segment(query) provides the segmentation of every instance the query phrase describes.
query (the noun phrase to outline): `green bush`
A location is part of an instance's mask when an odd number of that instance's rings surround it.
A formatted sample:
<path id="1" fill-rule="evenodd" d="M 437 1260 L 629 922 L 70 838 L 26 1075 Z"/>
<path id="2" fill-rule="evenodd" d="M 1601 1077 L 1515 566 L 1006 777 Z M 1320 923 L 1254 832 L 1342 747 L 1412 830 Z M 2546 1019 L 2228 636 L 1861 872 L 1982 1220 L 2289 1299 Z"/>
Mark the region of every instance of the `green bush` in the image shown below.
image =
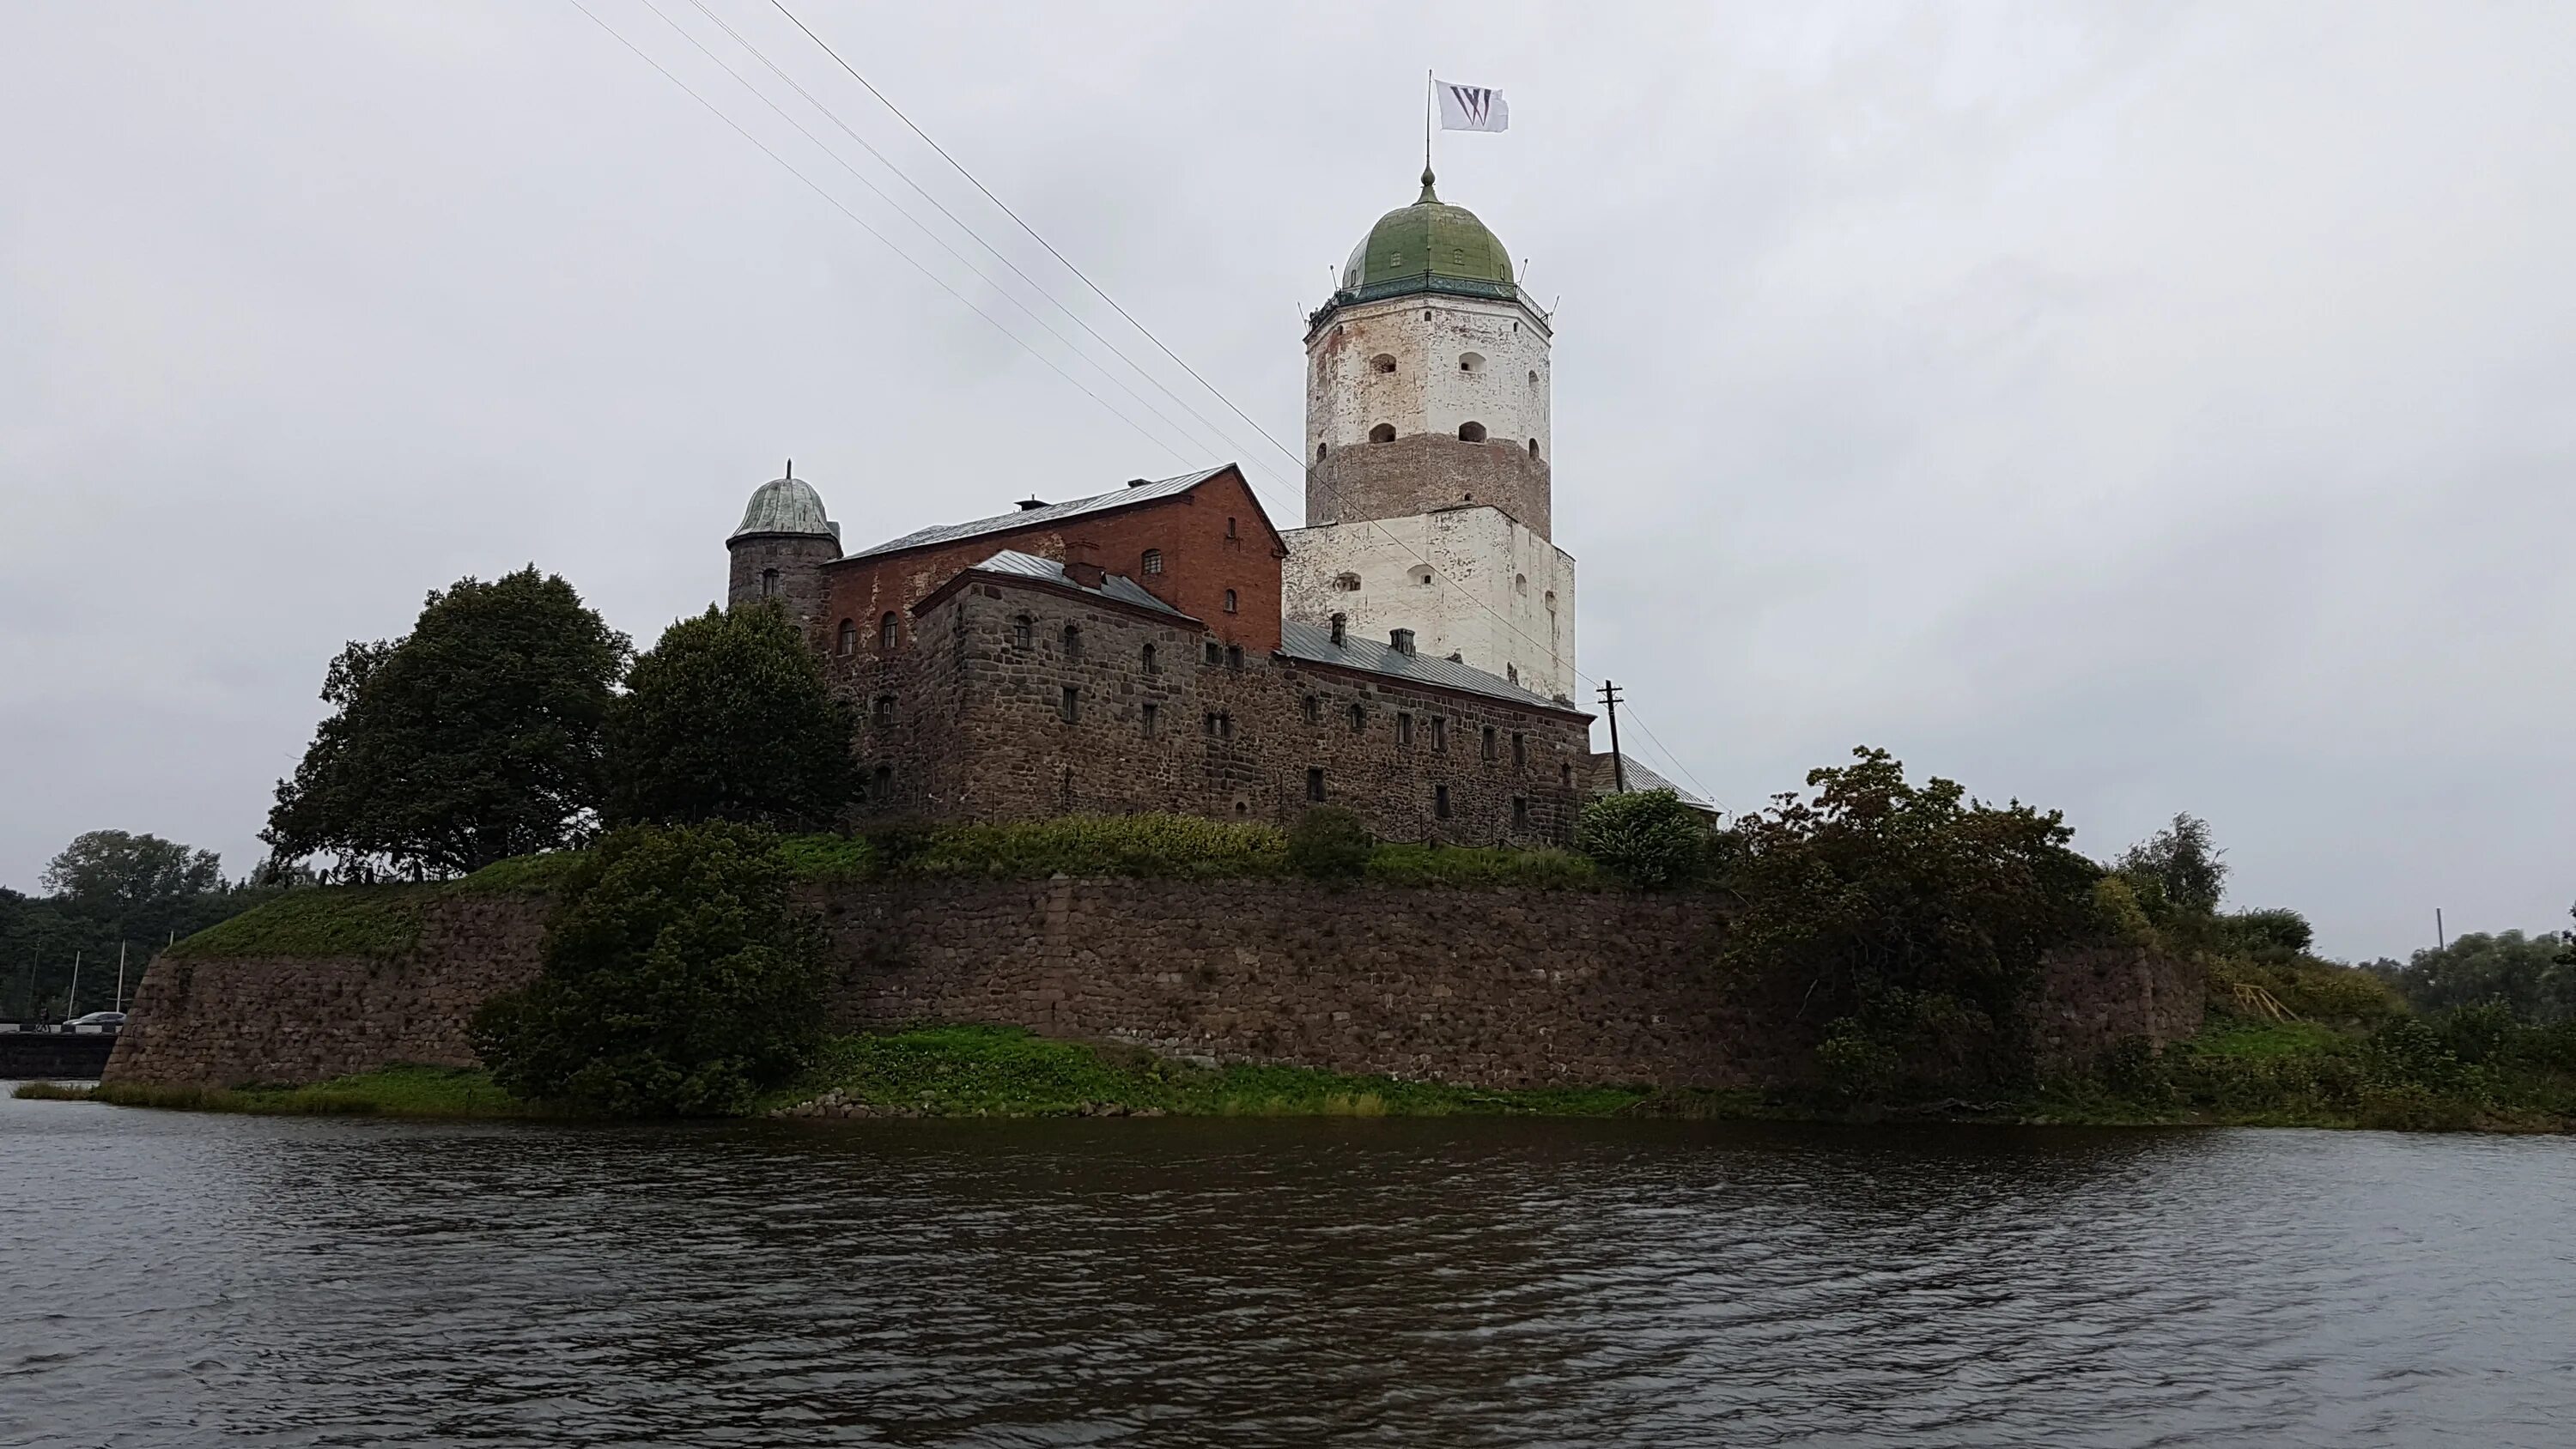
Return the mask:
<path id="1" fill-rule="evenodd" d="M 1700 880 L 1711 858 L 1712 836 L 1705 816 L 1683 803 L 1672 790 L 1654 790 L 1602 796 L 1586 805 L 1578 818 L 1576 848 L 1624 883 L 1642 889 L 1669 889 Z"/>
<path id="2" fill-rule="evenodd" d="M 1306 811 L 1287 835 L 1285 858 L 1288 869 L 1300 875 L 1319 880 L 1348 880 L 1360 877 L 1369 864 L 1374 844 L 1356 813 L 1336 806 L 1319 806 Z"/>
<path id="3" fill-rule="evenodd" d="M 824 834 L 807 834 L 783 837 L 778 844 L 781 857 L 799 882 L 815 882 L 869 879 L 883 873 L 883 858 L 869 838 Z"/>
<path id="4" fill-rule="evenodd" d="M 749 826 L 709 824 L 674 828 L 630 827 L 605 836 L 568 878 L 545 940 L 543 973 L 531 987 L 496 998 L 477 1013 L 471 1028 L 476 1049 L 500 1085 L 518 1097 L 616 1116 L 718 1115 L 748 1112 L 760 1092 L 794 1076 L 819 1036 L 825 948 L 820 926 L 790 907 L 791 874 L 773 835 Z"/>
<path id="5" fill-rule="evenodd" d="M 1083 876 L 1218 877 L 1278 875 L 1286 868 L 1286 837 L 1276 827 L 1170 815 L 1074 816 L 1022 822 L 956 825 L 929 830 L 918 846 L 901 855 L 888 851 L 888 867 L 921 873 L 1027 878 L 1061 874 Z"/>
<path id="6" fill-rule="evenodd" d="M 1378 884 L 1407 887 L 1521 887 L 1551 889 L 1601 889 L 1612 883 L 1591 858 L 1562 850 L 1465 847 L 1431 844 L 1390 843 L 1377 845 L 1366 864 L 1365 879 Z"/>

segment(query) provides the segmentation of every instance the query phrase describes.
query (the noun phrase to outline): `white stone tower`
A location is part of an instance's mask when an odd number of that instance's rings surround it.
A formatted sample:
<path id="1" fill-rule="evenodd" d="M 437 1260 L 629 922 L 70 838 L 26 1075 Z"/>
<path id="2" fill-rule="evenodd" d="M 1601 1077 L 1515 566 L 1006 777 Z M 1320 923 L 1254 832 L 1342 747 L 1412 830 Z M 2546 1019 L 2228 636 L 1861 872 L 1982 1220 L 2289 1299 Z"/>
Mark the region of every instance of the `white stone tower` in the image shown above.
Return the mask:
<path id="1" fill-rule="evenodd" d="M 1335 293 L 1311 316 L 1307 339 L 1307 527 L 1289 533 L 1284 605 L 1290 617 L 1321 623 L 1342 613 L 1351 632 L 1383 640 L 1393 629 L 1411 629 L 1422 654 L 1452 656 L 1546 696 L 1574 696 L 1574 560 L 1551 543 L 1550 319 L 1522 298 L 1505 248 L 1471 211 L 1438 201 L 1427 169 L 1418 201 L 1381 218 L 1351 255 Z"/>

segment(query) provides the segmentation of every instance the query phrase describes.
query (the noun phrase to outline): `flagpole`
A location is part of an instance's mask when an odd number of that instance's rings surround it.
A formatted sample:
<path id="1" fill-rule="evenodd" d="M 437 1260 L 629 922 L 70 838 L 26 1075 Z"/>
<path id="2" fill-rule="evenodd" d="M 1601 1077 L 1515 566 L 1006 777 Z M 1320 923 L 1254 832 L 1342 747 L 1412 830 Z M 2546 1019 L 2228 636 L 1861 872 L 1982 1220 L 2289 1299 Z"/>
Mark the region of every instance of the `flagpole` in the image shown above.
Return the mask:
<path id="1" fill-rule="evenodd" d="M 1425 172 L 1430 172 L 1432 168 L 1433 114 L 1436 81 L 1433 70 L 1426 68 L 1425 110 Z"/>

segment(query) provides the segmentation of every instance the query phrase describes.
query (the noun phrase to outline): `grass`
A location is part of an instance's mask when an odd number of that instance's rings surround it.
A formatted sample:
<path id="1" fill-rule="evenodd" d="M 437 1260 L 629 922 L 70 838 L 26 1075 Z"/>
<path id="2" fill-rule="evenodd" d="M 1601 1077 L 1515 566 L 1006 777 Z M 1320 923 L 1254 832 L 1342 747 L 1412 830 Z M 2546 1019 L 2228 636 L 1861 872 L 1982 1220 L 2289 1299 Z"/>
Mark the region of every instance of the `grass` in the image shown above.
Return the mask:
<path id="1" fill-rule="evenodd" d="M 1606 889 L 1615 883 L 1588 857 L 1564 850 L 1480 848 L 1415 844 L 1380 844 L 1373 849 L 1363 877 L 1372 883 L 1408 887 L 1448 886 L 1453 887 L 1512 886 L 1564 889 Z"/>
<path id="2" fill-rule="evenodd" d="M 565 879 L 585 858 L 582 851 L 561 850 L 508 858 L 483 867 L 449 884 L 449 889 L 472 891 L 543 893 L 558 889 Z"/>
<path id="3" fill-rule="evenodd" d="M 97 1101 L 112 1105 L 259 1115 L 363 1115 L 409 1118 L 506 1118 L 556 1115 L 504 1093 L 481 1069 L 400 1065 L 304 1086 L 201 1087 L 106 1083 L 93 1087 L 68 1087 L 50 1083 L 27 1083 L 13 1093 L 20 1099 Z"/>
<path id="4" fill-rule="evenodd" d="M 179 941 L 165 953 L 173 957 L 314 956 L 393 957 L 413 948 L 418 943 L 423 907 L 440 887 L 424 885 L 310 887 L 294 890 Z"/>
<path id="5" fill-rule="evenodd" d="M 959 1025 L 835 1039 L 806 1078 L 762 1104 L 773 1111 L 837 1092 L 840 1101 L 936 1116 L 1066 1116 L 1112 1110 L 1182 1116 L 1760 1116 L 1754 1095 L 1708 1092 L 1672 1094 L 1634 1086 L 1480 1089 L 1286 1066 L 1197 1066 L 1142 1051 L 1041 1038 L 1016 1028 Z"/>

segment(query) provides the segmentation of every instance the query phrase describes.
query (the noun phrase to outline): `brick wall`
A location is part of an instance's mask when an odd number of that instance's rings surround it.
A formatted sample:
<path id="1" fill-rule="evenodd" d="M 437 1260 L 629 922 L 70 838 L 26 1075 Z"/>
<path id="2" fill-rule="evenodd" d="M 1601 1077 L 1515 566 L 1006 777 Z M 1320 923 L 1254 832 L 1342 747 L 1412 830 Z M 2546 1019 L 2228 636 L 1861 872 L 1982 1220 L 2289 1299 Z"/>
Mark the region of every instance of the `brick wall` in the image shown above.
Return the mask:
<path id="1" fill-rule="evenodd" d="M 830 1014 L 844 1030 L 937 1022 L 1007 1022 L 1059 1037 L 1136 1042 L 1174 1055 L 1299 1064 L 1497 1086 L 1599 1082 L 1726 1087 L 1779 1078 L 1800 1070 L 1815 1023 L 1798 1021 L 1796 999 L 1753 999 L 1729 990 L 1711 967 L 1724 923 L 1712 897 L 1332 887 L 1297 881 L 975 880 L 850 885 L 807 892 L 829 926 L 839 973 Z M 166 1083 L 309 1082 L 396 1062 L 466 1063 L 465 1024 L 479 1002 L 536 974 L 545 910 L 540 900 L 450 896 L 429 906 L 419 947 L 399 958 L 156 958 L 107 1070 L 109 1080 Z M 2125 951 L 2077 952 L 2051 962 L 2041 990 L 2042 1049 L 2053 1066 L 2072 1067 L 2127 1034 L 2171 1042 L 2198 1028 L 2201 983 L 2188 968 Z"/>

